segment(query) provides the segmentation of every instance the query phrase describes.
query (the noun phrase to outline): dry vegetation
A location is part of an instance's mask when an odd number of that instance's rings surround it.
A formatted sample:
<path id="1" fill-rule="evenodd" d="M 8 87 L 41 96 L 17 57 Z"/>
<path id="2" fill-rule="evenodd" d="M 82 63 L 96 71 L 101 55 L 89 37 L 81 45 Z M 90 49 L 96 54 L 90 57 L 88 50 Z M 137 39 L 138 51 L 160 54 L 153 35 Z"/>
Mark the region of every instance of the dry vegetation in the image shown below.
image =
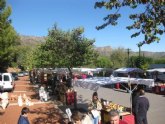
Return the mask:
<path id="1" fill-rule="evenodd" d="M 47 37 L 43 37 L 29 36 L 20 36 L 21 41 L 21 45 L 26 46 L 35 46 L 40 44 L 44 42 L 45 42 L 45 38 Z"/>

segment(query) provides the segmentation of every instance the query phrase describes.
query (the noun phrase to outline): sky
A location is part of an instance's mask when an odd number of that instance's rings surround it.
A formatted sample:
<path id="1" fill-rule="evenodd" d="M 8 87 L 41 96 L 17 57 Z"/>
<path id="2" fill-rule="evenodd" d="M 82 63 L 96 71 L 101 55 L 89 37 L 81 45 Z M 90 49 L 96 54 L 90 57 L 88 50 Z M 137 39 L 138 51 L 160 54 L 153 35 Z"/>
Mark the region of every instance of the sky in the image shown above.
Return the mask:
<path id="1" fill-rule="evenodd" d="M 110 26 L 98 31 L 95 27 L 100 25 L 104 23 L 103 19 L 106 15 L 110 13 L 110 11 L 103 8 L 101 9 L 94 9 L 95 2 L 100 0 L 6 0 L 8 5 L 12 7 L 12 13 L 10 17 L 12 21 L 12 26 L 14 27 L 18 34 L 22 35 L 35 36 L 47 36 L 48 30 L 52 28 L 55 23 L 59 28 L 65 31 L 71 30 L 80 27 L 84 27 L 84 36 L 90 39 L 95 39 L 95 46 L 97 47 L 110 46 L 115 49 L 121 47 L 127 49 L 129 48 L 132 51 L 139 51 L 137 46 L 138 42 L 143 40 L 143 36 L 135 38 L 131 38 L 131 34 L 135 31 L 130 31 L 126 29 L 126 25 L 127 26 L 133 23 L 129 20 L 128 15 L 134 11 L 127 8 L 123 8 L 119 11 L 122 15 L 117 26 L 114 27 Z M 143 45 L 141 48 L 142 51 L 159 52 L 165 52 L 165 35 L 161 37 L 160 43 L 154 43 L 147 45 Z M 136 12 L 141 12 L 142 10 L 141 8 L 135 11 Z"/>

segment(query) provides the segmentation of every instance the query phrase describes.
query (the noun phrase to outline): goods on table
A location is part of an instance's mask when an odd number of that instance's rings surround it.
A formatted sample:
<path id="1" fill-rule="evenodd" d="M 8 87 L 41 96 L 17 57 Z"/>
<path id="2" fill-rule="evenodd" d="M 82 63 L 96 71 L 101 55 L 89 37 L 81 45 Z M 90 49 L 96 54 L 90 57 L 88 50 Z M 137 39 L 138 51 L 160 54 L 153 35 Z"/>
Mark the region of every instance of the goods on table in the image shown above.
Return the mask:
<path id="1" fill-rule="evenodd" d="M 103 108 L 107 111 L 114 110 L 118 110 L 120 112 L 124 112 L 126 109 L 127 108 L 123 106 L 115 103 L 109 102 L 111 103 L 109 103 L 105 105 L 104 106 Z"/>
<path id="2" fill-rule="evenodd" d="M 1 101 L 0 105 L 3 109 L 7 109 L 6 108 L 9 103 L 8 98 L 8 92 L 3 92 L 5 93 L 0 94 L 0 97 Z"/>
<path id="3" fill-rule="evenodd" d="M 109 121 L 109 112 L 112 110 L 117 110 L 119 112 L 120 118 L 124 118 L 123 117 L 131 114 L 132 113 L 128 112 L 127 111 L 128 108 L 118 104 L 111 102 L 105 102 L 104 100 L 103 104 L 103 108 L 101 112 L 101 114 L 102 122 L 105 123 Z"/>

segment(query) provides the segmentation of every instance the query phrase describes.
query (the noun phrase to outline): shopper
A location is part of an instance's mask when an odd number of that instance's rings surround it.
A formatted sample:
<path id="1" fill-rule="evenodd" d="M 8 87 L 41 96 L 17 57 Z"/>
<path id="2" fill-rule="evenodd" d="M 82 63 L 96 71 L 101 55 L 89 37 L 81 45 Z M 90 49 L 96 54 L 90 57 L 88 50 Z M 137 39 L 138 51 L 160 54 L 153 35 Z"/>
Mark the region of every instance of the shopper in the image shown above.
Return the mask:
<path id="1" fill-rule="evenodd" d="M 142 89 L 140 89 L 139 94 L 139 96 L 136 101 L 135 110 L 136 124 L 148 124 L 147 119 L 147 112 L 149 108 L 149 100 L 143 95 L 145 95 L 145 91 Z"/>
<path id="2" fill-rule="evenodd" d="M 89 105 L 88 109 L 92 115 L 93 120 L 93 124 L 98 124 L 101 120 L 101 112 L 100 112 L 102 108 L 101 102 L 99 100 L 97 92 L 94 92 L 92 96 L 92 100 L 90 104 Z"/>
<path id="3" fill-rule="evenodd" d="M 30 110 L 28 109 L 30 108 L 24 107 L 21 112 L 21 114 L 18 121 L 18 124 L 30 124 L 29 120 L 28 119 L 28 114 Z"/>

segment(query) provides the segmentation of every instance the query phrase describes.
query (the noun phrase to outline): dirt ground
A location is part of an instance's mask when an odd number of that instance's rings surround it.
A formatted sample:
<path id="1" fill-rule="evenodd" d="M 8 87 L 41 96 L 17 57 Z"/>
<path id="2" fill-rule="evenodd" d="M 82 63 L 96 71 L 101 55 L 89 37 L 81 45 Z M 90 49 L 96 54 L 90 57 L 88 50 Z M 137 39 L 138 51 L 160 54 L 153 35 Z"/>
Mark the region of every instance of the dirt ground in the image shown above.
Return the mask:
<path id="1" fill-rule="evenodd" d="M 30 84 L 28 80 L 28 77 L 22 77 L 17 81 L 15 81 L 15 87 L 14 91 L 9 93 L 9 104 L 5 110 L 4 111 L 1 107 L 0 110 L 0 124 L 17 124 L 18 119 L 20 115 L 21 109 L 27 105 L 20 106 L 19 107 L 16 99 L 11 100 L 10 98 L 12 97 L 16 97 L 19 95 L 27 94 L 25 95 L 29 97 L 30 97 L 32 102 L 35 104 L 31 106 L 27 106 L 30 110 L 28 117 L 31 124 L 59 124 L 62 117 L 61 118 L 60 110 L 57 108 L 55 108 L 55 104 L 52 102 L 41 102 L 38 100 L 37 87 L 33 85 Z"/>

